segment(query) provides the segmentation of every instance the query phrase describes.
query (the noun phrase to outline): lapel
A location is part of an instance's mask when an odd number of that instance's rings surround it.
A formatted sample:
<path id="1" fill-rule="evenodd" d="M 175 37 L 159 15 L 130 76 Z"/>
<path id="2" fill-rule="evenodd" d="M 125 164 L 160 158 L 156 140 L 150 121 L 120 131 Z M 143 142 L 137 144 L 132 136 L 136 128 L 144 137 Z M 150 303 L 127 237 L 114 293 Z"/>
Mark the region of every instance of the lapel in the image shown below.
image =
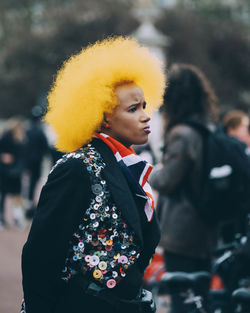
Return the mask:
<path id="1" fill-rule="evenodd" d="M 102 172 L 105 179 L 106 180 L 113 199 L 117 206 L 121 211 L 122 216 L 127 223 L 134 231 L 138 238 L 141 242 L 143 244 L 142 230 L 138 211 L 132 194 L 128 184 L 120 167 L 115 158 L 111 149 L 102 141 L 100 139 L 94 138 L 91 144 L 94 146 L 101 155 L 106 165 Z"/>

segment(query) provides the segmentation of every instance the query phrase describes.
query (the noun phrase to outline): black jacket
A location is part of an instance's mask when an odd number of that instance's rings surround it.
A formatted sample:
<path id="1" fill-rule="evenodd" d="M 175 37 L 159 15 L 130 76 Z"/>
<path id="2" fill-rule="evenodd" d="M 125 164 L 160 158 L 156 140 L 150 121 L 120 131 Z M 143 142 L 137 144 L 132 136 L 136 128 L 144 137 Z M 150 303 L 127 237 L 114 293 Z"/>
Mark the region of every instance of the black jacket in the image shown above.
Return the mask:
<path id="1" fill-rule="evenodd" d="M 27 241 L 23 248 L 22 259 L 23 285 L 27 313 L 35 313 L 76 312 L 88 312 L 88 306 L 94 313 L 98 308 L 98 301 L 100 302 L 100 307 L 104 308 L 106 304 L 85 295 L 83 291 L 79 288 L 61 280 L 61 274 L 69 248 L 69 242 L 72 235 L 77 228 L 84 213 L 90 205 L 91 193 L 91 185 L 88 172 L 79 159 L 70 159 L 65 163 L 59 166 L 49 175 L 48 180 L 42 190 L 37 209 Z M 126 277 L 112 290 L 120 296 L 132 297 L 137 293 L 142 281 L 143 272 L 154 252 L 160 237 L 158 224 L 155 216 L 149 224 L 146 220 L 143 208 L 134 197 L 128 184 L 110 148 L 99 139 L 94 139 L 92 144 L 101 155 L 106 165 L 102 172 L 114 202 L 121 211 L 123 219 L 134 231 L 143 249 L 137 263 L 129 269 Z"/>

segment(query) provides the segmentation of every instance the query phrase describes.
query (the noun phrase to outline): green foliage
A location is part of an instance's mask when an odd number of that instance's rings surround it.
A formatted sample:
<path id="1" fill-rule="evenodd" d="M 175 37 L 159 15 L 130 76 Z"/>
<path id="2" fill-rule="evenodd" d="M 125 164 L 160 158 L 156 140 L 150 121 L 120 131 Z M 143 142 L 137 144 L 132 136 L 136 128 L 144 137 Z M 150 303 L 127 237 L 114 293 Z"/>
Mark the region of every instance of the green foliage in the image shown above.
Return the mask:
<path id="1" fill-rule="evenodd" d="M 38 99 L 42 94 L 47 93 L 57 69 L 61 66 L 63 61 L 75 53 L 88 44 L 102 39 L 107 36 L 114 35 L 126 35 L 136 28 L 138 24 L 135 20 L 129 13 L 127 5 L 119 2 L 111 7 L 110 0 L 104 0 L 100 6 L 97 0 L 84 1 L 84 6 L 81 1 L 77 1 L 68 8 L 66 3 L 58 13 L 58 2 L 62 3 L 62 1 L 56 1 L 51 3 L 43 1 L 47 7 L 40 8 L 44 15 L 40 17 L 40 23 L 36 22 L 35 32 L 31 22 L 30 28 L 25 27 L 21 31 L 22 25 L 20 25 L 19 36 L 17 36 L 17 32 L 13 32 L 11 40 L 6 40 L 5 48 L 1 52 L 1 56 L 3 61 L 0 65 L 0 99 L 1 103 L 0 110 L 1 117 L 6 117 L 16 114 L 28 115 L 32 106 L 37 103 Z M 50 11 L 47 10 L 50 4 Z"/>
<path id="2" fill-rule="evenodd" d="M 190 63 L 199 66 L 210 80 L 215 90 L 219 100 L 218 104 L 223 109 L 236 107 L 250 110 L 250 101 L 243 97 L 244 94 L 249 94 L 250 90 L 249 82 L 250 72 L 250 41 L 248 28 L 238 22 L 225 23 L 220 20 L 215 19 L 205 18 L 193 11 L 181 9 L 177 8 L 165 11 L 157 25 L 159 29 L 170 37 L 172 44 L 166 52 L 169 64 L 175 62 Z"/>
<path id="3" fill-rule="evenodd" d="M 245 23 L 250 28 L 250 0 L 177 0 L 178 5 L 183 6 L 187 9 L 192 11 L 198 14 L 203 17 L 219 21 L 220 23 L 227 22 L 225 23 L 236 22 Z"/>

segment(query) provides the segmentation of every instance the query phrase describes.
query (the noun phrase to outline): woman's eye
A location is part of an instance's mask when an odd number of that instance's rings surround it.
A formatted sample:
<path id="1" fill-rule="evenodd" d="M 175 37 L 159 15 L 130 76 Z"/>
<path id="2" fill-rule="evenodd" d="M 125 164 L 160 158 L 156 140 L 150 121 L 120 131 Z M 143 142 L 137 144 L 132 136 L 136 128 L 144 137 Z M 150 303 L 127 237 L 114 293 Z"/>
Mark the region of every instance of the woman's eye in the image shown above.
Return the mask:
<path id="1" fill-rule="evenodd" d="M 146 103 L 143 103 L 143 109 L 146 109 Z"/>
<path id="2" fill-rule="evenodd" d="M 128 110 L 130 111 L 127 112 L 135 112 L 136 111 L 136 107 L 134 107 Z"/>

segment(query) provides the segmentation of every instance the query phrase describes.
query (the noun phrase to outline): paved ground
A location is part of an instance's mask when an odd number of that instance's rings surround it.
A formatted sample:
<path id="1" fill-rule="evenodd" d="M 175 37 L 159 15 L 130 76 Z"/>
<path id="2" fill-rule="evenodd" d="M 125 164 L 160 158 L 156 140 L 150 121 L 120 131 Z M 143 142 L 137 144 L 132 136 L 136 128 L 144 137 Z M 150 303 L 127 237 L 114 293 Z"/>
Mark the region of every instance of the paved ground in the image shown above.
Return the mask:
<path id="1" fill-rule="evenodd" d="M 0 230 L 0 313 L 19 313 L 22 296 L 21 271 L 21 253 L 23 245 L 26 241 L 31 223 L 27 223 L 27 227 L 24 229 L 18 229 L 13 227 L 13 222 L 10 201 L 7 197 L 6 208 L 6 218 L 10 228 L 4 230 Z M 36 190 L 36 198 L 38 199 L 42 186 L 46 180 L 47 176 L 50 166 L 48 160 L 45 160 L 43 166 L 43 174 L 39 184 Z"/>
<path id="2" fill-rule="evenodd" d="M 20 259 L 22 247 L 26 239 L 28 232 L 28 226 L 27 229 L 23 230 L 11 228 L 6 230 L 1 230 L 0 233 L 0 293 L 0 313 L 12 313 L 19 312 L 22 297 L 21 278 L 21 263 Z"/>

